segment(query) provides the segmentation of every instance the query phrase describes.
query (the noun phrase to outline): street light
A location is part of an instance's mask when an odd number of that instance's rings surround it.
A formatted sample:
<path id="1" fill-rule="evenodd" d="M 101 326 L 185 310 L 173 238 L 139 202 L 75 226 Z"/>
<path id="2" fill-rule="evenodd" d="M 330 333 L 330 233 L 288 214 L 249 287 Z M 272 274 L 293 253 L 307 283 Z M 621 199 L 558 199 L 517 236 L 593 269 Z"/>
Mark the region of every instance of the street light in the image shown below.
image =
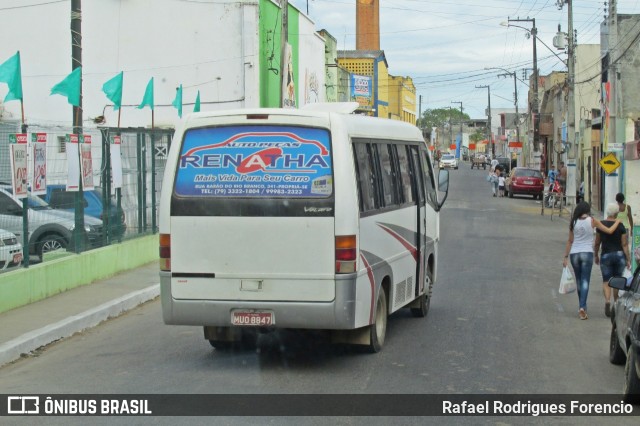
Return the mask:
<path id="1" fill-rule="evenodd" d="M 537 41 L 544 45 L 553 55 L 555 55 L 558 60 L 566 66 L 567 65 L 567 61 L 561 57 L 549 46 L 540 38 L 536 35 Z M 500 23 L 501 26 L 510 27 L 514 27 L 523 29 L 529 33 L 530 34 L 531 34 L 531 30 L 525 27 L 519 26 L 506 21 L 504 21 Z M 515 20 L 510 20 L 513 21 L 517 21 Z M 528 35 L 527 38 L 529 37 Z"/>
<path id="2" fill-rule="evenodd" d="M 537 61 L 537 29 L 535 23 L 535 18 L 518 19 L 508 19 L 506 27 L 512 26 L 524 29 L 530 33 L 533 39 L 533 56 L 534 78 L 534 84 L 533 89 L 534 93 L 532 109 L 533 131 L 534 131 L 533 140 L 534 153 L 540 151 L 539 146 L 539 122 L 538 99 L 538 81 L 539 79 Z M 511 22 L 532 22 L 532 27 L 530 30 L 526 28 L 511 24 Z"/>

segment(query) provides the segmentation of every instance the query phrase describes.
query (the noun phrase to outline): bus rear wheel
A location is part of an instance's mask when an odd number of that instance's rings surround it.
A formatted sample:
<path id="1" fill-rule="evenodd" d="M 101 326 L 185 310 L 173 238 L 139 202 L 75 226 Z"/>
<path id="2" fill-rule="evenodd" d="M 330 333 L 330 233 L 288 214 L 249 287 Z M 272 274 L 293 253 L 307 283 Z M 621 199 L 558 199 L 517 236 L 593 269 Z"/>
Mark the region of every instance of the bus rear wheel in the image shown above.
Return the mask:
<path id="1" fill-rule="evenodd" d="M 384 289 L 381 286 L 376 306 L 374 323 L 369 326 L 369 338 L 370 342 L 368 347 L 369 353 L 378 353 L 383 347 L 386 334 L 387 322 L 387 301 Z"/>
<path id="2" fill-rule="evenodd" d="M 429 310 L 433 283 L 431 275 L 431 271 L 427 271 L 425 279 L 425 293 L 419 297 L 419 305 L 415 307 L 410 308 L 412 316 L 419 318 L 427 316 Z"/>

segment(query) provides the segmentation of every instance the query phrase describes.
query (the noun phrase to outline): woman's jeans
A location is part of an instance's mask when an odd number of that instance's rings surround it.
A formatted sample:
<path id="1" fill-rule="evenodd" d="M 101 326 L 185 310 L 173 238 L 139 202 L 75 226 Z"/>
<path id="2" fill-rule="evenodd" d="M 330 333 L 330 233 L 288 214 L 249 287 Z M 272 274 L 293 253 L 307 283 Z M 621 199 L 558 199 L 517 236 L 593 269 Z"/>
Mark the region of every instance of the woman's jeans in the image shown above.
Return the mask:
<path id="1" fill-rule="evenodd" d="M 586 312 L 586 305 L 593 262 L 594 258 L 594 254 L 589 252 L 582 252 L 580 253 L 575 253 L 570 255 L 570 259 L 574 272 L 576 281 L 578 297 L 579 297 L 579 305 L 580 309 L 584 309 Z"/>

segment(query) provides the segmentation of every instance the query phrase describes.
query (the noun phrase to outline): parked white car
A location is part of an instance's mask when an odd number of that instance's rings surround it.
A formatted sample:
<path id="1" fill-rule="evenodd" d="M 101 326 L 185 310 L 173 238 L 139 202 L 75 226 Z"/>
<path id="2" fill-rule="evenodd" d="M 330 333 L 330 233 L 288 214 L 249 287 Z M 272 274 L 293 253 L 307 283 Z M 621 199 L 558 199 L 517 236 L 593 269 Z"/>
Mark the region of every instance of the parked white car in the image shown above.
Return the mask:
<path id="1" fill-rule="evenodd" d="M 22 247 L 15 234 L 12 233 L 3 229 L 0 229 L 0 271 L 2 271 L 14 267 L 19 266 L 22 261 L 23 257 Z"/>
<path id="2" fill-rule="evenodd" d="M 443 154 L 440 160 L 439 164 L 439 168 L 442 169 L 449 168 L 454 169 L 458 169 L 458 161 L 453 154 Z"/>

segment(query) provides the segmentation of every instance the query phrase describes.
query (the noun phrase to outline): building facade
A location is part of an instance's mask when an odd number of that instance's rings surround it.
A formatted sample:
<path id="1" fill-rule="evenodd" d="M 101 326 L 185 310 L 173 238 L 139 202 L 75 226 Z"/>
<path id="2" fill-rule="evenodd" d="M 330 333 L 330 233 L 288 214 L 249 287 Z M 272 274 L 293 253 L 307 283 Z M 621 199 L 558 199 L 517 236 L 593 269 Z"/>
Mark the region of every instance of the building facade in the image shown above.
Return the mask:
<path id="1" fill-rule="evenodd" d="M 342 67 L 349 71 L 352 76 L 359 76 L 371 78 L 371 93 L 370 100 L 368 104 L 361 103 L 359 111 L 376 117 L 389 118 L 389 87 L 388 82 L 389 78 L 387 61 L 383 51 L 379 50 L 372 51 L 364 50 L 340 50 L 338 53 L 338 64 Z M 351 92 L 350 99 L 356 99 L 355 91 L 359 88 L 355 85 L 351 85 Z"/>
<path id="2" fill-rule="evenodd" d="M 411 77 L 394 76 L 389 75 L 388 83 L 389 91 L 389 118 L 402 121 L 416 125 L 416 89 Z"/>

